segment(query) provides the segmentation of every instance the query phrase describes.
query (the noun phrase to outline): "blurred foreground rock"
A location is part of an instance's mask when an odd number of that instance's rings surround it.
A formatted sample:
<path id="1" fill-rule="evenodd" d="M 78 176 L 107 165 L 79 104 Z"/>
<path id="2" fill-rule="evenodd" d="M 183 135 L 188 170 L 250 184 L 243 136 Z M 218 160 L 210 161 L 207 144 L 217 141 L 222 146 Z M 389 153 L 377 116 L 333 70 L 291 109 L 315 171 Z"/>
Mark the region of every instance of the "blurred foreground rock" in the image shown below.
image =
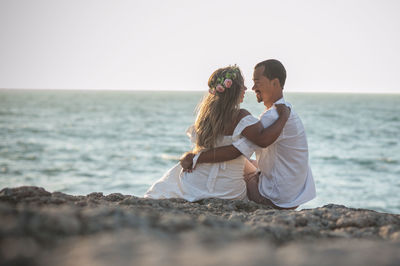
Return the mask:
<path id="1" fill-rule="evenodd" d="M 329 205 L 319 208 L 297 211 L 278 211 L 247 201 L 235 201 L 211 199 L 190 203 L 180 199 L 154 200 L 119 194 L 112 194 L 105 196 L 101 193 L 92 193 L 86 196 L 73 196 L 58 192 L 51 193 L 37 187 L 19 187 L 0 190 L 0 265 L 190 265 L 400 265 L 400 215 L 387 214 L 363 209 L 353 209 L 337 205 Z"/>

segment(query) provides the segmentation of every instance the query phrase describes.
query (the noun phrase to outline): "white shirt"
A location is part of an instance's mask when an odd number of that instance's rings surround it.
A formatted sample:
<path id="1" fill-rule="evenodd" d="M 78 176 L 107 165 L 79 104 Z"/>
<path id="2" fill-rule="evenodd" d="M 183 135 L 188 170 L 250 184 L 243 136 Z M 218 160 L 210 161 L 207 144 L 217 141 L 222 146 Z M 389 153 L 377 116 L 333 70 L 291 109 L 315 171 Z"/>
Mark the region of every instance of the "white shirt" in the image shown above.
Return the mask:
<path id="1" fill-rule="evenodd" d="M 280 207 L 287 208 L 298 206 L 307 202 L 314 198 L 316 194 L 315 186 L 311 170 L 308 161 L 308 146 L 304 127 L 298 115 L 297 115 L 292 108 L 289 118 L 285 125 L 281 134 L 275 142 L 266 148 L 262 149 L 252 143 L 248 139 L 243 138 L 232 144 L 238 148 L 248 159 L 255 150 L 259 168 L 261 172 L 259 182 L 259 191 L 261 195 L 269 199 L 276 205 Z M 283 103 L 290 107 L 292 106 L 281 97 L 272 107 L 268 109 L 261 115 L 260 119 L 264 127 L 268 127 L 276 121 L 279 116 L 276 110 L 275 104 Z"/>

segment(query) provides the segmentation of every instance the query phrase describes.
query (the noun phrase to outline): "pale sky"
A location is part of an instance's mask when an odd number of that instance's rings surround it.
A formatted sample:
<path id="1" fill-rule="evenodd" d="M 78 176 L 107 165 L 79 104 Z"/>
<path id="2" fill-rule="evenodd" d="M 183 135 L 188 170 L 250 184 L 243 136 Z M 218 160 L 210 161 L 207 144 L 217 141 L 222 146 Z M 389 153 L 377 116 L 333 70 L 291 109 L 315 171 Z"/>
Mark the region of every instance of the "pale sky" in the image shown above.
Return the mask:
<path id="1" fill-rule="evenodd" d="M 133 1 L 105 0 L 0 0 L 0 88 L 92 89 L 173 90 L 207 90 L 207 79 L 215 69 L 236 63 L 241 67 L 246 79 L 246 85 L 251 86 L 253 66 L 260 61 L 271 58 L 278 59 L 285 65 L 288 75 L 285 91 L 310 91 L 393 92 L 400 93 L 400 1 L 375 0 L 354 0 L 322 1 L 318 0 L 238 1 L 139 0 Z"/>

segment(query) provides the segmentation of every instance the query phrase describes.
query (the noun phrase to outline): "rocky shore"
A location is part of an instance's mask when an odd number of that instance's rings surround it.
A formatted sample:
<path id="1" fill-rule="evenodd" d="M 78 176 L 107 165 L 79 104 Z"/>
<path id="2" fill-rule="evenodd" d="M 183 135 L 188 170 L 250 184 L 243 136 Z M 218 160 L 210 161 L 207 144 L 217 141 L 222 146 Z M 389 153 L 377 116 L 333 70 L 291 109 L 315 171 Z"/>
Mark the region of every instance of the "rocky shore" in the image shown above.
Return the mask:
<path id="1" fill-rule="evenodd" d="M 400 265 L 400 215 L 381 213 L 364 209 L 354 209 L 332 204 L 319 208 L 296 211 L 278 211 L 252 202 L 211 199 L 190 203 L 180 199 L 160 200 L 144 199 L 128 195 L 93 193 L 86 196 L 73 196 L 58 192 L 51 193 L 39 187 L 4 188 L 0 192 L 0 265 L 183 265 Z"/>

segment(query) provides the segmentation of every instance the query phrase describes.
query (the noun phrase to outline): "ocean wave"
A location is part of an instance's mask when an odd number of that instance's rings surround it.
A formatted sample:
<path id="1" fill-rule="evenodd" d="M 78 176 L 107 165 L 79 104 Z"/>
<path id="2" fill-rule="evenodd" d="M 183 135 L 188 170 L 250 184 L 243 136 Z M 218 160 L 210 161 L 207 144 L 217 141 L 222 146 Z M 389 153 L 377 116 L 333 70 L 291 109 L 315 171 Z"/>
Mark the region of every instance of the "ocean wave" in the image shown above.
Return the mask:
<path id="1" fill-rule="evenodd" d="M 383 157 L 378 160 L 387 164 L 389 164 L 398 165 L 399 163 L 399 161 L 391 158 Z"/>
<path id="2" fill-rule="evenodd" d="M 161 154 L 161 156 L 160 156 L 163 160 L 174 161 L 179 161 L 180 157 L 180 156 L 168 154 Z"/>

